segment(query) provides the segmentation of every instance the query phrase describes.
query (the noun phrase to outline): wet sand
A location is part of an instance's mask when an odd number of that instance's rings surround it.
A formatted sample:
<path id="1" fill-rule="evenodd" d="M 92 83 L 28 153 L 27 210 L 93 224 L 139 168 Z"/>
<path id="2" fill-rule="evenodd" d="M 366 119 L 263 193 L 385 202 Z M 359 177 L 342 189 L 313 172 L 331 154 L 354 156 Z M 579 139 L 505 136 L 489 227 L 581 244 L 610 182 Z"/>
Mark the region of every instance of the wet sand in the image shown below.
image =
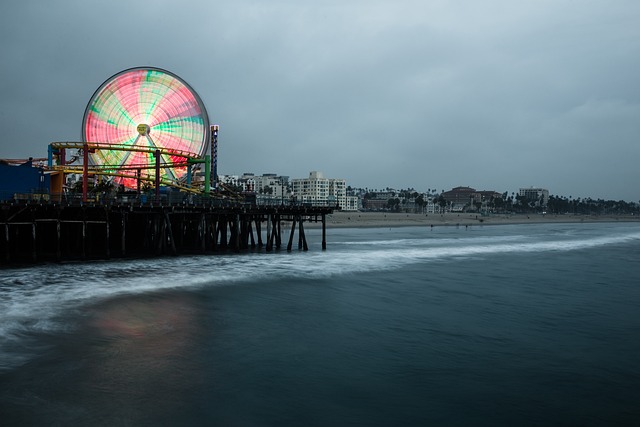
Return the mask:
<path id="1" fill-rule="evenodd" d="M 420 214 L 380 212 L 335 212 L 326 218 L 327 228 L 352 227 L 389 227 L 412 226 L 463 226 L 538 223 L 553 223 L 602 222 L 617 222 L 628 221 L 640 222 L 640 216 L 624 215 L 580 215 L 566 214 L 562 215 L 548 214 L 514 214 L 510 215 L 500 214 L 485 216 L 473 213 Z M 321 224 L 308 223 L 312 228 Z"/>

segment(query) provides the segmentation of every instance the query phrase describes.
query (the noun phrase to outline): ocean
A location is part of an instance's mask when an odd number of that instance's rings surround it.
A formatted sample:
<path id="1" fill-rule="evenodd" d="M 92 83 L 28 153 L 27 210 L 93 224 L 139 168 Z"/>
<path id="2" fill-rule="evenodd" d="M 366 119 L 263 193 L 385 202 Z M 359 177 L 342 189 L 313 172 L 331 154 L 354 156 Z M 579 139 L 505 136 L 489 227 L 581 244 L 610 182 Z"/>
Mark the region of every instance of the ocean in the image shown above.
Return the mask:
<path id="1" fill-rule="evenodd" d="M 11 426 L 491 426 L 640 426 L 640 223 L 524 224 L 520 225 L 328 229 L 327 251 L 321 251 L 320 230 L 306 230 L 311 250 L 60 264 L 0 270 L 0 426 Z"/>

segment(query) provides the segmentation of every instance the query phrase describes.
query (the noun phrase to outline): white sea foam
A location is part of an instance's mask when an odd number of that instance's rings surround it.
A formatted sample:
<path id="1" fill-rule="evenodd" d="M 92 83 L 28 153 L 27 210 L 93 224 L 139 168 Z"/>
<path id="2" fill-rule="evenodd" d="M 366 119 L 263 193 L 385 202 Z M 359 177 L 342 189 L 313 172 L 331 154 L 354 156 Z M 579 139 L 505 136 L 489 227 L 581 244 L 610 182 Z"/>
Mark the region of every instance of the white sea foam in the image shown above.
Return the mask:
<path id="1" fill-rule="evenodd" d="M 542 241 L 534 242 L 518 238 L 495 238 L 460 241 L 450 245 L 430 245 L 430 240 L 424 240 L 424 245 L 417 247 L 413 244 L 405 245 L 401 241 L 397 241 L 396 250 L 390 252 L 379 247 L 384 246 L 374 243 L 375 250 L 369 251 L 363 257 L 363 265 L 369 264 L 368 260 L 374 259 L 380 261 L 382 265 L 375 263 L 382 268 L 387 268 L 413 262 L 461 257 L 507 253 L 546 252 L 553 251 L 571 251 L 622 243 L 636 240 L 640 240 L 640 233 L 594 237 Z"/>
<path id="2" fill-rule="evenodd" d="M 508 236 L 494 236 L 490 237 L 486 236 L 474 237 L 444 238 L 419 238 L 397 239 L 384 240 L 362 241 L 346 241 L 334 243 L 337 247 L 344 246 L 397 246 L 406 247 L 430 245 L 439 245 L 439 246 L 455 244 L 468 244 L 491 243 L 495 243 L 503 241 L 521 241 L 530 237 L 522 235 L 510 235 Z"/>

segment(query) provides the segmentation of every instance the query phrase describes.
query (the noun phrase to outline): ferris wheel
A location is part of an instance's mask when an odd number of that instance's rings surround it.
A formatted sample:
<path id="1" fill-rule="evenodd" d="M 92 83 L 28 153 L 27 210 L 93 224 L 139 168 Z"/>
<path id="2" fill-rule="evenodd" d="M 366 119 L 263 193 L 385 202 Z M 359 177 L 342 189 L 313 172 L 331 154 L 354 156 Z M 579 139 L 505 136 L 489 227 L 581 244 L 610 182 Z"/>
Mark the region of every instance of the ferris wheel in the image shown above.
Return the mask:
<path id="1" fill-rule="evenodd" d="M 103 83 L 92 96 L 86 108 L 83 120 L 82 134 L 83 142 L 97 143 L 107 148 L 95 150 L 89 157 L 90 164 L 101 167 L 104 171 L 118 172 L 115 182 L 133 189 L 137 184 L 136 179 L 122 176 L 135 176 L 131 171 L 147 169 L 156 163 L 153 151 L 161 148 L 162 178 L 174 181 L 180 180 L 187 172 L 186 157 L 201 158 L 206 154 L 210 144 L 209 121 L 205 107 L 198 95 L 184 80 L 165 70 L 152 67 L 138 67 L 125 70 L 114 75 Z"/>

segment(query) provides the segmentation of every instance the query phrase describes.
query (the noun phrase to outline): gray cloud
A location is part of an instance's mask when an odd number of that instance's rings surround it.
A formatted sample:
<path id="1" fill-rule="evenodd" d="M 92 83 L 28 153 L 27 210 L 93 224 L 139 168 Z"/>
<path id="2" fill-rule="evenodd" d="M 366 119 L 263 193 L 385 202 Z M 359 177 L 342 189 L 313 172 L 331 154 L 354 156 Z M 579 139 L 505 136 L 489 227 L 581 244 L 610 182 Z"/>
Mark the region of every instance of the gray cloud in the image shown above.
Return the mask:
<path id="1" fill-rule="evenodd" d="M 504 192 L 531 185 L 548 187 L 553 194 L 639 200 L 640 87 L 637 76 L 640 60 L 640 4 L 633 1 L 594 1 L 584 5 L 566 0 L 526 2 L 366 1 L 232 1 L 98 1 L 4 2 L 0 7 L 1 100 L 0 115 L 3 131 L 0 157 L 44 156 L 49 141 L 79 139 L 82 116 L 88 100 L 101 83 L 120 70 L 145 64 L 165 68 L 187 80 L 203 99 L 213 122 L 220 124 L 220 173 L 273 172 L 302 178 L 311 170 L 323 170 L 327 176 L 346 178 L 350 185 L 376 188 L 385 186 L 447 189 L 458 184 Z"/>

